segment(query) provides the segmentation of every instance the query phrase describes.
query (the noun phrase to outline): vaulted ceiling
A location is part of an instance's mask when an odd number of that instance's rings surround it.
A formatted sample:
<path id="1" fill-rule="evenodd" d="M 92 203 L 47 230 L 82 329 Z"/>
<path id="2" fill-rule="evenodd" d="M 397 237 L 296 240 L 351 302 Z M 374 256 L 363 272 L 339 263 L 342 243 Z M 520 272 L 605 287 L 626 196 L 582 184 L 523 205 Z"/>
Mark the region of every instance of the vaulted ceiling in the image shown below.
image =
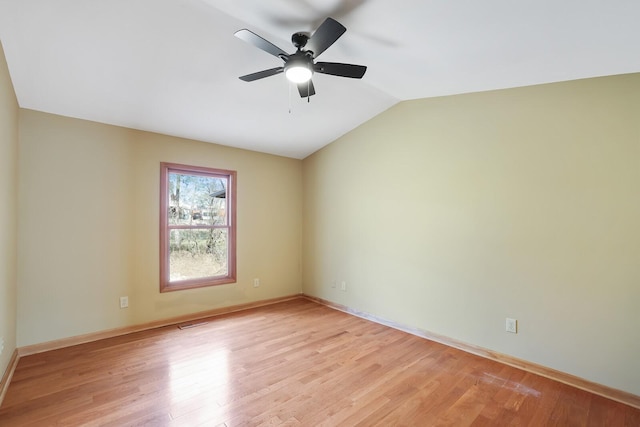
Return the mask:
<path id="1" fill-rule="evenodd" d="M 400 101 L 640 71 L 640 0 L 396 0 L 38 0 L 0 0 L 0 36 L 20 107 L 24 108 L 302 159 Z M 247 84 L 237 77 L 283 64 L 280 60 L 234 37 L 234 32 L 245 27 L 291 53 L 295 50 L 289 38 L 296 31 L 312 32 L 329 16 L 342 23 L 348 31 L 322 55 L 321 60 L 367 65 L 369 69 L 362 80 L 315 74 L 313 79 L 317 93 L 307 103 L 281 74 Z"/>

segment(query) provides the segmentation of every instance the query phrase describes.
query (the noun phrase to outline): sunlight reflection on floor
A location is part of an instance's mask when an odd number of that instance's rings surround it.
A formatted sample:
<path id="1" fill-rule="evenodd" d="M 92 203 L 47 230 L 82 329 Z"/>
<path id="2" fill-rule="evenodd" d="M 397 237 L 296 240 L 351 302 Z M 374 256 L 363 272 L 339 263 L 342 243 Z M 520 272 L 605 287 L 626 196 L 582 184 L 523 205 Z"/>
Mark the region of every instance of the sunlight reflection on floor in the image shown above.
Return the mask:
<path id="1" fill-rule="evenodd" d="M 175 420 L 180 420 L 192 425 L 197 423 L 216 419 L 222 422 L 227 416 L 225 408 L 220 406 L 218 402 L 226 400 L 229 392 L 230 380 L 229 352 L 226 348 L 222 348 L 200 354 L 192 354 L 186 355 L 182 352 L 170 360 L 170 367 L 169 380 L 171 403 L 171 417 Z"/>

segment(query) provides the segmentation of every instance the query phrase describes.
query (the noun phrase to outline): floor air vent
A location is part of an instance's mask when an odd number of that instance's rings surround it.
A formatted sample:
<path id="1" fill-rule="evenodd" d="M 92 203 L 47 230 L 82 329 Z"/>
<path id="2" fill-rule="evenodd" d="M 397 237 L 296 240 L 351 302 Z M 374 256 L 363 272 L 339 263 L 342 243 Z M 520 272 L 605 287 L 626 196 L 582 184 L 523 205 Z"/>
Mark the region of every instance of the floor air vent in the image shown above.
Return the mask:
<path id="1" fill-rule="evenodd" d="M 208 323 L 209 322 L 204 321 L 202 322 L 192 322 L 180 324 L 178 326 L 179 329 L 187 329 L 196 327 L 204 325 Z"/>

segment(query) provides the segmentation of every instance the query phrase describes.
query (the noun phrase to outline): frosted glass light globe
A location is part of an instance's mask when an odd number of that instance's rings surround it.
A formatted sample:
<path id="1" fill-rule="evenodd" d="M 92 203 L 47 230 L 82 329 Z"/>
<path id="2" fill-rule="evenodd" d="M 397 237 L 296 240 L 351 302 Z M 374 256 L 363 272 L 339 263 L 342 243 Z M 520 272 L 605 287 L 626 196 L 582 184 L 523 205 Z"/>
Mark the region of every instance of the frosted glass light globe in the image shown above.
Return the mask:
<path id="1" fill-rule="evenodd" d="M 295 83 L 302 83 L 306 82 L 311 79 L 312 75 L 311 71 L 308 67 L 304 66 L 300 66 L 296 66 L 288 67 L 285 73 L 287 79 Z"/>

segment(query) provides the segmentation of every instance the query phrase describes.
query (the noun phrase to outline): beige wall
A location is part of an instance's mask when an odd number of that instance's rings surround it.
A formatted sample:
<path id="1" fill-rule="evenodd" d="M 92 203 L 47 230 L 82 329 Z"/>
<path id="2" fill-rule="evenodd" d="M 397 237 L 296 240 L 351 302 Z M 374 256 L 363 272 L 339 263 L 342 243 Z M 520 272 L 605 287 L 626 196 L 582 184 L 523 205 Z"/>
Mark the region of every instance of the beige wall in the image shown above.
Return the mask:
<path id="1" fill-rule="evenodd" d="M 18 274 L 18 345 L 23 346 L 118 327 L 125 326 L 233 305 L 299 293 L 301 288 L 301 161 L 138 131 L 21 109 L 20 116 L 19 208 L 20 212 Z M 159 294 L 159 165 L 162 161 L 236 170 L 238 174 L 237 284 Z M 130 308 L 119 309 L 119 296 L 129 295 Z M 261 288 L 252 287 L 253 278 L 261 278 Z"/>
<path id="2" fill-rule="evenodd" d="M 18 157 L 18 106 L 9 74 L 2 46 L 0 42 L 0 347 L 4 346 L 0 356 L 0 378 L 4 374 L 16 345 L 16 260 L 17 240 L 18 172 L 17 167 Z"/>
<path id="3" fill-rule="evenodd" d="M 394 321 L 507 354 L 640 395 L 640 74 L 635 74 L 401 103 L 304 160 L 303 292 Z M 505 317 L 519 320 L 519 334 L 505 333 Z M 339 282 L 347 282 L 347 292 L 341 292 Z"/>

